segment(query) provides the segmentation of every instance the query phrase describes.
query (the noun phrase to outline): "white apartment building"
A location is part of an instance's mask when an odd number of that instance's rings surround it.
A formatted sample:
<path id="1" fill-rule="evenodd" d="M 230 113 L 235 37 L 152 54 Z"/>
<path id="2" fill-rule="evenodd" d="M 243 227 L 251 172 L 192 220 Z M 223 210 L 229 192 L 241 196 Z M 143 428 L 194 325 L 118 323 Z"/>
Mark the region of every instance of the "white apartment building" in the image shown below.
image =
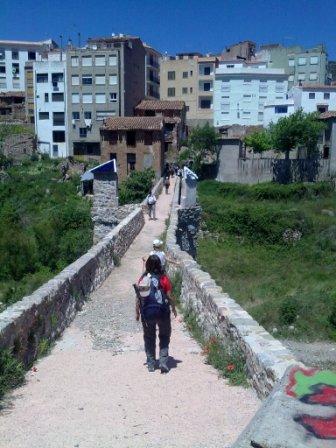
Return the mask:
<path id="1" fill-rule="evenodd" d="M 35 130 L 37 137 L 37 144 L 39 152 L 47 154 L 52 158 L 61 157 L 67 157 L 69 154 L 66 141 L 67 127 L 66 100 L 66 68 L 65 55 L 60 53 L 49 54 L 49 59 L 45 61 L 34 62 L 34 90 L 35 112 Z"/>
<path id="2" fill-rule="evenodd" d="M 308 113 L 317 112 L 321 113 L 336 110 L 336 86 L 320 84 L 303 84 L 298 86 L 294 86 L 288 93 L 288 99 L 282 102 L 270 102 L 265 105 L 264 118 L 264 126 L 267 127 L 270 122 L 276 123 L 282 116 L 288 116 L 301 108 L 304 112 Z"/>
<path id="3" fill-rule="evenodd" d="M 286 98 L 288 87 L 288 76 L 283 69 L 270 69 L 265 62 L 251 63 L 236 60 L 232 61 L 220 61 L 215 71 L 214 92 L 214 127 L 237 124 L 242 125 L 263 125 L 264 119 L 264 104 L 270 101 L 282 101 Z"/>
<path id="4" fill-rule="evenodd" d="M 25 91 L 25 63 L 28 61 L 39 61 L 46 57 L 48 52 L 52 49 L 57 47 L 56 43 L 50 39 L 45 41 L 32 42 L 28 41 L 20 41 L 0 40 L 0 92 L 19 91 Z"/>

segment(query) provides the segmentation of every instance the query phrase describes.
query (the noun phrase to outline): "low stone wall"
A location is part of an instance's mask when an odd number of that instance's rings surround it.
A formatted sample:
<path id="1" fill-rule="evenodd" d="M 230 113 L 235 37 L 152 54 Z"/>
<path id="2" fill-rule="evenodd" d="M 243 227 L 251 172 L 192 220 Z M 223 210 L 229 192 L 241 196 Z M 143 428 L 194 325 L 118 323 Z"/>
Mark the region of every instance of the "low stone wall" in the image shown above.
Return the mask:
<path id="1" fill-rule="evenodd" d="M 175 190 L 166 242 L 168 256 L 180 263 L 177 269 L 172 263 L 169 270 L 178 269 L 182 277 L 182 286 L 181 299 L 184 305 L 195 312 L 199 324 L 207 336 L 215 335 L 224 340 L 230 340 L 237 344 L 245 356 L 247 369 L 251 383 L 260 397 L 266 397 L 271 391 L 275 383 L 281 378 L 288 367 L 297 363 L 293 355 L 282 345 L 280 341 L 276 340 L 227 294 L 223 293 L 222 288 L 218 286 L 208 273 L 203 271 L 192 257 L 180 249 L 176 242 L 176 233 L 178 225 L 178 189 Z"/>
<path id="2" fill-rule="evenodd" d="M 14 135 L 10 135 L 6 137 L 3 143 L 3 153 L 6 157 L 10 157 L 17 161 L 21 160 L 28 156 L 30 156 L 34 153 L 35 149 L 35 140 L 32 134 L 15 134 Z"/>
<path id="3" fill-rule="evenodd" d="M 49 281 L 36 290 L 32 295 L 26 297 L 8 308 L 0 314 L 0 349 L 11 349 L 17 358 L 24 362 L 26 366 L 32 362 L 38 354 L 43 342 L 53 340 L 58 337 L 73 319 L 75 315 L 89 295 L 94 290 L 104 281 L 113 269 L 116 263 L 125 253 L 132 242 L 144 225 L 144 217 L 142 209 L 138 207 L 116 227 L 96 245 L 92 247 L 89 251 Z"/>

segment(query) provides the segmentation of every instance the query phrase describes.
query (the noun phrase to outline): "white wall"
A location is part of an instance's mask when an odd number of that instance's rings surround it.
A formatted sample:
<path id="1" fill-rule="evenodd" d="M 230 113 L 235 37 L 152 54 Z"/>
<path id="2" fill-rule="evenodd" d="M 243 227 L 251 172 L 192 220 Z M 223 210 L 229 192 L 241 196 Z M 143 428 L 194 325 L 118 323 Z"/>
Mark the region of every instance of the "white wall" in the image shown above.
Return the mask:
<path id="1" fill-rule="evenodd" d="M 316 112 L 318 105 L 324 105 L 328 106 L 328 110 L 336 110 L 336 89 L 332 88 L 328 89 L 326 85 L 326 88 L 319 90 L 315 88 L 310 90 L 305 89 L 301 89 L 297 87 L 293 88 L 293 95 L 297 100 L 296 104 L 297 108 L 302 107 L 303 111 L 308 113 L 312 112 Z M 308 98 L 310 94 L 316 98 Z M 329 93 L 329 98 L 325 98 L 325 94 L 328 95 Z"/>
<path id="2" fill-rule="evenodd" d="M 35 115 L 35 130 L 38 141 L 38 147 L 39 151 L 50 155 L 50 157 L 67 157 L 69 154 L 66 141 L 67 127 L 66 102 L 66 65 L 65 61 L 58 61 L 48 60 L 50 61 L 34 62 L 34 69 Z M 59 126 L 53 124 L 53 112 L 64 112 L 64 125 Z M 53 140 L 53 131 L 64 131 L 65 135 L 65 142 L 58 142 Z M 52 82 L 52 73 L 63 73 L 63 81 L 54 86 Z M 37 75 L 48 73 L 48 82 L 37 82 Z M 63 93 L 64 97 L 63 101 L 53 101 L 52 93 Z M 39 114 L 45 112 L 49 113 L 49 119 L 43 119 Z M 49 101 L 46 101 L 45 94 L 48 94 Z"/>
<path id="3" fill-rule="evenodd" d="M 264 104 L 267 102 L 286 99 L 288 87 L 287 75 L 280 69 L 269 69 L 265 68 L 264 64 L 259 67 L 254 65 L 248 66 L 241 63 L 237 64 L 225 62 L 220 64 L 216 70 L 214 88 L 214 126 L 230 125 L 234 124 L 247 125 L 263 125 L 264 117 Z"/>
<path id="4" fill-rule="evenodd" d="M 277 101 L 279 102 L 266 103 L 264 107 L 264 116 L 263 127 L 267 127 L 271 122 L 276 123 L 280 118 L 288 116 L 295 112 L 294 105 L 294 101 L 290 99 L 291 100 Z M 286 112 L 281 111 L 284 107 Z"/>

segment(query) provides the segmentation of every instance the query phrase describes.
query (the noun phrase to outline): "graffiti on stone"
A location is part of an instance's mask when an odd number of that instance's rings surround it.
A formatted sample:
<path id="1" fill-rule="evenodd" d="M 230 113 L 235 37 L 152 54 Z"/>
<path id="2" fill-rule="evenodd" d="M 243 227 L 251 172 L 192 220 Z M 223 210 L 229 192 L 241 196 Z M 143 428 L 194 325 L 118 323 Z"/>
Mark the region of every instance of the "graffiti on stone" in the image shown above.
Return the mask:
<path id="1" fill-rule="evenodd" d="M 317 405 L 328 407 L 332 410 L 336 407 L 336 373 L 329 371 L 322 371 L 315 369 L 306 369 L 297 367 L 290 372 L 289 381 L 286 388 L 287 395 L 301 401 L 301 402 L 312 406 Z M 296 414 L 293 418 L 295 422 L 303 426 L 310 435 L 319 439 L 332 440 L 336 440 L 336 412 L 329 416 L 316 415 L 316 411 L 311 413 Z"/>

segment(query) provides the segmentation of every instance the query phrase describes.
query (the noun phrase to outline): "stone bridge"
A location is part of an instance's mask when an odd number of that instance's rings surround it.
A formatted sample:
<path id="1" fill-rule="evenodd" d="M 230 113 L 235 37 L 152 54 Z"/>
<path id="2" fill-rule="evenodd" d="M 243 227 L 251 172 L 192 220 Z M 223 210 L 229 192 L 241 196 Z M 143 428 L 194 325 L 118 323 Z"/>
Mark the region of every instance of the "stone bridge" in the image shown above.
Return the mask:
<path id="1" fill-rule="evenodd" d="M 297 415 L 284 421 L 296 426 L 290 430 L 298 431 L 300 444 L 285 444 L 275 437 L 270 444 L 272 425 L 265 423 L 265 409 L 275 426 L 278 410 L 270 405 L 275 402 L 284 405 L 273 394 L 263 404 L 259 399 L 269 393 L 274 384 L 295 361 L 283 347 L 262 329 L 236 304 L 219 290 L 207 274 L 201 272 L 189 255 L 182 253 L 175 243 L 174 234 L 177 223 L 176 204 L 171 208 L 173 193 L 160 195 L 157 206 L 157 221 L 144 219 L 142 211 L 137 209 L 89 252 L 31 296 L 6 311 L 0 318 L 0 347 L 18 347 L 16 355 L 28 362 L 36 357 L 38 342 L 44 338 L 54 339 L 62 333 L 48 355 L 38 360 L 26 375 L 26 384 L 8 395 L 0 412 L 0 448 L 7 448 L 203 448 L 230 447 L 240 435 L 236 447 L 286 448 L 334 446 L 331 439 L 325 440 L 309 433 L 309 427 L 294 419 Z M 152 239 L 162 234 L 171 210 L 171 220 L 167 235 L 167 247 L 172 257 L 179 258 L 183 281 L 182 290 L 187 302 L 195 301 L 205 331 L 210 334 L 209 325 L 218 332 L 225 331 L 238 340 L 245 351 L 247 366 L 254 388 L 233 387 L 211 366 L 206 364 L 200 348 L 187 332 L 180 316 L 174 320 L 169 362 L 171 370 L 168 375 L 148 372 L 145 365 L 141 326 L 135 320 L 135 303 L 132 285 L 143 269 L 142 256 L 150 252 Z M 287 399 L 296 400 L 294 394 L 303 394 L 302 389 L 295 387 L 296 373 L 289 373 L 290 377 L 283 387 L 287 387 Z M 333 379 L 322 377 L 327 384 L 330 398 Z M 332 413 L 329 409 L 321 418 L 332 420 Z M 50 325 L 39 323 L 42 313 Z M 260 434 L 260 422 L 264 423 L 265 431 Z M 310 445 L 304 445 L 301 440 L 309 440 Z M 305 386 L 307 392 L 314 381 Z"/>

